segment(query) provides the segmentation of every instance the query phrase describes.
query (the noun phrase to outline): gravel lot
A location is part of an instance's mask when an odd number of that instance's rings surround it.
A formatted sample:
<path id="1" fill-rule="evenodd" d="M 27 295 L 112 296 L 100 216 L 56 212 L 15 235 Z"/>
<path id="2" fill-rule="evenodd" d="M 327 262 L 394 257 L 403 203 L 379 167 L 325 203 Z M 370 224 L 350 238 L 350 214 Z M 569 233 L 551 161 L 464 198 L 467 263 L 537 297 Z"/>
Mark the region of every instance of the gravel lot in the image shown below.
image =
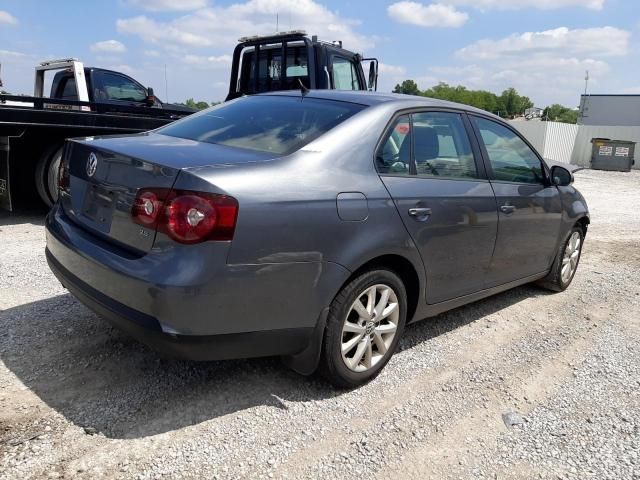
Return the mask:
<path id="1" fill-rule="evenodd" d="M 0 217 L 0 478 L 417 478 L 499 478 L 640 479 L 640 173 L 578 172 L 576 183 L 589 202 L 593 218 L 578 272 L 571 287 L 562 294 L 551 294 L 532 286 L 522 287 L 409 327 L 393 360 L 375 381 L 353 392 L 335 391 L 320 379 L 299 377 L 274 359 L 199 364 L 166 359 L 111 328 L 68 295 L 45 266 L 42 213 Z"/>

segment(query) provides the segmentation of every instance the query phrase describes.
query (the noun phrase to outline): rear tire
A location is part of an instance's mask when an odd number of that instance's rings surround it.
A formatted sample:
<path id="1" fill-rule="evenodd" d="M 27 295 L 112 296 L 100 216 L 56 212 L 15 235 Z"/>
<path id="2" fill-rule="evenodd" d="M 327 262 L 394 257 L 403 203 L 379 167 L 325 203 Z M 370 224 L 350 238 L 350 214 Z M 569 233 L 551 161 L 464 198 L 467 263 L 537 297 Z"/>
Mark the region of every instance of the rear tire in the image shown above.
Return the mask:
<path id="1" fill-rule="evenodd" d="M 379 269 L 366 272 L 352 280 L 341 290 L 332 303 L 328 316 L 319 368 L 319 372 L 334 385 L 341 388 L 353 388 L 361 385 L 376 377 L 392 356 L 403 332 L 406 321 L 407 303 L 407 294 L 402 281 L 396 274 L 388 270 Z"/>
<path id="2" fill-rule="evenodd" d="M 565 240 L 561 245 L 557 253 L 551 270 L 547 276 L 537 283 L 544 288 L 557 292 L 563 291 L 570 285 L 577 270 L 584 240 L 584 230 L 578 226 L 574 226 Z"/>
<path id="3" fill-rule="evenodd" d="M 40 197 L 47 207 L 51 207 L 57 200 L 58 196 L 58 182 L 59 168 L 62 156 L 63 146 L 56 146 L 46 151 L 39 160 L 36 166 L 35 177 L 36 188 Z"/>

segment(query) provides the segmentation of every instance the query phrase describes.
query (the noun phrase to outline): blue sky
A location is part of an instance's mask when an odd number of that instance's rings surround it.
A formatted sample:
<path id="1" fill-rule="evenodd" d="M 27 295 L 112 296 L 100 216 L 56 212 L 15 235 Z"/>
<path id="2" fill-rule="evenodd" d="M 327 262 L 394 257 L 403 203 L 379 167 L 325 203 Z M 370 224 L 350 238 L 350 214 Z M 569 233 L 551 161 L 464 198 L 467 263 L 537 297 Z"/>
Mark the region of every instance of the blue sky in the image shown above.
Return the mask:
<path id="1" fill-rule="evenodd" d="M 380 90 L 390 91 L 402 79 L 413 78 L 423 90 L 441 81 L 499 92 L 511 86 L 533 99 L 538 107 L 556 102 L 575 107 L 584 88 L 585 69 L 590 71 L 590 93 L 640 93 L 640 3 L 636 0 L 448 0 L 434 1 L 352 0 L 348 1 L 280 0 L 104 0 L 99 2 L 83 0 L 0 0 L 0 60 L 5 88 L 15 93 L 32 93 L 34 64 L 50 58 L 78 57 L 88 65 L 118 69 L 153 87 L 162 100 L 183 101 L 188 98 L 211 101 L 224 99 L 228 83 L 231 51 L 240 36 L 274 32 L 277 13 L 281 29 L 303 29 L 326 40 L 342 40 L 345 47 L 381 59 Z M 164 64 L 168 71 L 168 93 L 165 89 Z"/>

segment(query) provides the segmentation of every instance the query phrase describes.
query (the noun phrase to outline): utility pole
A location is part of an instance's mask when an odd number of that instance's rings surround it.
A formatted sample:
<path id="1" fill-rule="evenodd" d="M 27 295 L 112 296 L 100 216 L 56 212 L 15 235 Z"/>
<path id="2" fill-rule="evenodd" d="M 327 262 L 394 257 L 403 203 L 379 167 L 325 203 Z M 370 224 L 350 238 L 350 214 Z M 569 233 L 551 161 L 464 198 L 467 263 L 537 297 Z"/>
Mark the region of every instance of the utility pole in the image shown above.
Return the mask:
<path id="1" fill-rule="evenodd" d="M 589 72 L 590 71 L 586 70 L 585 77 L 585 89 L 584 93 L 585 97 L 587 95 L 588 87 L 589 76 Z"/>
<path id="2" fill-rule="evenodd" d="M 169 103 L 168 86 L 167 67 L 166 62 L 164 65 L 165 87 L 165 98 L 167 103 Z"/>

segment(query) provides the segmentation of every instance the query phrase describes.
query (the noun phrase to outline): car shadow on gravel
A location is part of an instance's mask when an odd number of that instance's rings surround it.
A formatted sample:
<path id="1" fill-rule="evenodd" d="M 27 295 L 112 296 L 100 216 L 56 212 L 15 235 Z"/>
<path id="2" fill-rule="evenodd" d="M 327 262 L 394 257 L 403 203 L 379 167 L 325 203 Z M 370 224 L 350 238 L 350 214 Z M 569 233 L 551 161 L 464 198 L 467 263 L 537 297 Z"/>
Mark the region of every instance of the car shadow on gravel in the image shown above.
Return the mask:
<path id="1" fill-rule="evenodd" d="M 139 438 L 171 431 L 257 406 L 287 409 L 287 403 L 320 400 L 344 394 L 317 377 L 304 378 L 287 369 L 275 358 L 199 363 L 166 358 L 111 327 L 67 294 L 19 306 L 0 312 L 0 358 L 12 373 L 50 407 L 78 426 L 92 428 L 111 438 Z M 434 337 L 474 322 L 496 311 L 535 295 L 544 295 L 541 290 L 527 285 L 408 327 L 401 344 L 403 350 L 428 341 Z"/>
<path id="2" fill-rule="evenodd" d="M 30 224 L 38 226 L 44 225 L 44 222 L 48 209 L 43 206 L 33 206 L 35 207 L 21 208 L 10 212 L 0 209 L 0 227 L 23 224 Z"/>

